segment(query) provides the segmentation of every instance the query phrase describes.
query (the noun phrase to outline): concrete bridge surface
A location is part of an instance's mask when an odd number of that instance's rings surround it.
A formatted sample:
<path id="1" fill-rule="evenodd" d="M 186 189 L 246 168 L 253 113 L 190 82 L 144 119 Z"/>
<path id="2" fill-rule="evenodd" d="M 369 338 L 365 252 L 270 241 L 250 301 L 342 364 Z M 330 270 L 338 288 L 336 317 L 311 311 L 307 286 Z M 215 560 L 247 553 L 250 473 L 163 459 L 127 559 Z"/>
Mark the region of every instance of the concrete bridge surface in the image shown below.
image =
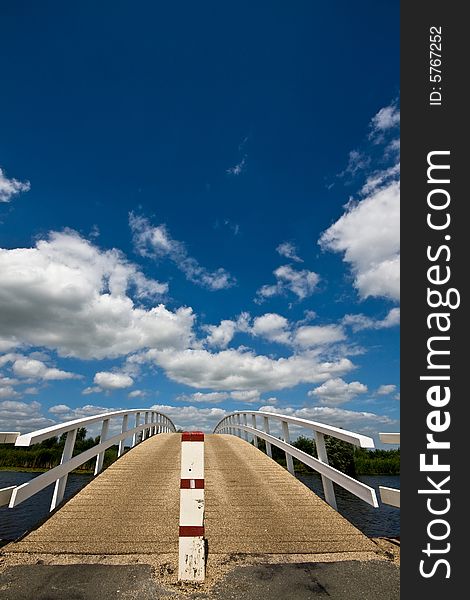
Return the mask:
<path id="1" fill-rule="evenodd" d="M 173 575 L 177 567 L 181 435 L 168 433 L 153 436 L 124 455 L 55 512 L 41 525 L 22 539 L 3 548 L 4 566 L 0 579 L 0 597 L 41 600 L 80 599 L 193 597 L 198 598 L 256 598 L 270 596 L 274 599 L 329 597 L 341 599 L 398 598 L 398 569 L 381 556 L 377 545 L 279 465 L 254 447 L 237 437 L 217 434 L 205 436 L 205 537 L 207 541 L 207 580 L 203 587 L 177 584 Z"/>

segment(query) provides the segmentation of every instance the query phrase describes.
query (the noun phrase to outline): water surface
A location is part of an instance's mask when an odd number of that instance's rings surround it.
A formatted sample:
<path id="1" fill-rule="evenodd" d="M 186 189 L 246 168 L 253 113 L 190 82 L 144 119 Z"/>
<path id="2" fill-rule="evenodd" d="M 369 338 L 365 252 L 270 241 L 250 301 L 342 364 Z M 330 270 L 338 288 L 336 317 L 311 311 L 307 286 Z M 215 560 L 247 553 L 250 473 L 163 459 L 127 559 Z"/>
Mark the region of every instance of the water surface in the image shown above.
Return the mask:
<path id="1" fill-rule="evenodd" d="M 400 509 L 387 505 L 381 504 L 378 485 L 400 489 L 400 476 L 367 476 L 363 475 L 355 478 L 361 482 L 375 489 L 379 503 L 379 508 L 375 508 L 335 484 L 334 485 L 338 511 L 366 535 L 370 537 L 391 537 L 396 538 L 400 536 Z M 307 475 L 297 475 L 298 479 L 324 499 L 321 477 L 313 473 Z"/>
<path id="2" fill-rule="evenodd" d="M 0 508 L 0 542 L 10 541 L 16 539 L 33 528 L 47 516 L 49 512 L 54 486 L 53 484 L 36 494 L 13 509 L 4 506 Z M 42 473 L 21 472 L 13 471 L 0 471 L 0 488 L 2 488 L 14 485 L 18 486 L 29 481 Z M 64 497 L 68 498 L 75 493 L 90 481 L 94 477 L 90 474 L 73 474 L 69 474 Z"/>

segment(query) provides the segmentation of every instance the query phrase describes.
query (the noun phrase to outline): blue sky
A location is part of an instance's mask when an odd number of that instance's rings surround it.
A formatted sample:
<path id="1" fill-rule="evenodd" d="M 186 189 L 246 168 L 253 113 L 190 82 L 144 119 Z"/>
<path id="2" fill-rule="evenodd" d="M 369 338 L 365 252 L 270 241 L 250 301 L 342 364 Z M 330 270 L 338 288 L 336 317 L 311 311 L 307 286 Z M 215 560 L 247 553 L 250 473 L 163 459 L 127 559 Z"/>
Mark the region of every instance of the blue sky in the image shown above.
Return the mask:
<path id="1" fill-rule="evenodd" d="M 266 407 L 371 434 L 399 429 L 399 6 L 397 2 L 301 2 L 177 3 L 83 2 L 75 6 L 53 2 L 2 2 L 2 73 L 0 157 L 0 267 L 3 281 L 0 296 L 0 429 L 32 430 L 54 422 L 113 408 L 160 406 L 180 425 L 211 428 L 228 409 Z"/>

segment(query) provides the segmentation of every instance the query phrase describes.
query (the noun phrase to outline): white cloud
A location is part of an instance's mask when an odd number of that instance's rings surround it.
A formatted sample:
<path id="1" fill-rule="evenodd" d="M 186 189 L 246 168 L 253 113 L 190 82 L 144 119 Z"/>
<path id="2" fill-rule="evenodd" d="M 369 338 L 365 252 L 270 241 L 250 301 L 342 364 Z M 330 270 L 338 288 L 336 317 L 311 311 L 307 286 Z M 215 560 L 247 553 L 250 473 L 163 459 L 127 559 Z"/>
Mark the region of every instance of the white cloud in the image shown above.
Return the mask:
<path id="1" fill-rule="evenodd" d="M 61 233 L 51 232 L 48 239 L 38 241 L 35 247 L 10 250 L 0 249 L 0 270 L 3 274 L 0 289 L 0 327 L 3 339 L 25 345 L 40 346 L 56 350 L 62 356 L 70 356 L 88 359 L 93 358 L 118 357 L 147 347 L 168 348 L 186 348 L 191 344 L 194 318 L 191 308 L 183 307 L 171 312 L 162 303 L 148 310 L 137 306 L 128 293 L 129 288 L 139 299 L 164 292 L 168 286 L 145 278 L 136 265 L 129 263 L 118 250 L 103 251 L 74 232 L 66 231 Z"/>
<path id="2" fill-rule="evenodd" d="M 287 242 L 283 242 L 275 249 L 280 255 L 285 257 L 296 262 L 304 262 L 297 254 L 297 250 L 294 244 Z"/>
<path id="3" fill-rule="evenodd" d="M 206 339 L 207 343 L 212 347 L 219 348 L 226 348 L 233 338 L 237 329 L 237 322 L 230 320 L 222 320 L 218 326 L 213 325 L 209 325 L 205 328 L 209 334 Z"/>
<path id="4" fill-rule="evenodd" d="M 0 402 L 0 429 L 4 431 L 17 431 L 25 433 L 53 425 L 54 421 L 43 416 L 40 403 L 35 401 L 28 403 L 20 401 L 5 400 Z"/>
<path id="5" fill-rule="evenodd" d="M 314 313 L 307 314 L 306 318 L 296 323 L 290 323 L 287 318 L 276 313 L 266 313 L 251 319 L 250 315 L 245 312 L 240 315 L 237 320 L 224 320 L 217 326 L 210 325 L 204 328 L 210 333 L 206 341 L 210 346 L 225 349 L 237 332 L 244 332 L 258 338 L 300 349 L 331 345 L 346 338 L 343 327 L 339 325 L 320 325 L 312 326 L 303 324 L 309 321 Z"/>
<path id="6" fill-rule="evenodd" d="M 147 396 L 147 394 L 145 391 L 141 390 L 134 390 L 130 392 L 129 391 L 128 397 L 131 398 L 143 398 Z"/>
<path id="7" fill-rule="evenodd" d="M 248 351 L 230 349 L 215 353 L 200 349 L 189 349 L 181 351 L 168 350 L 164 351 L 150 350 L 139 355 L 132 356 L 127 360 L 141 363 L 150 362 L 159 365 L 171 380 L 197 388 L 202 388 L 220 391 L 266 390 L 277 390 L 294 386 L 300 383 L 319 383 L 335 376 L 341 376 L 355 368 L 349 359 L 344 358 L 334 361 L 322 361 L 318 352 L 311 351 L 293 355 L 287 358 L 274 359 Z"/>
<path id="8" fill-rule="evenodd" d="M 392 308 L 387 314 L 384 319 L 375 319 L 362 314 L 346 314 L 342 320 L 343 325 L 351 327 L 354 332 L 367 329 L 384 329 L 398 326 L 400 322 L 400 308 Z"/>
<path id="9" fill-rule="evenodd" d="M 82 394 L 83 395 L 89 395 L 95 393 L 101 393 L 103 390 L 98 386 L 90 386 L 83 389 Z"/>
<path id="10" fill-rule="evenodd" d="M 227 169 L 226 168 L 226 173 L 230 175 L 234 175 L 237 176 L 241 174 L 245 169 L 246 165 L 246 161 L 247 155 L 245 155 L 240 162 L 235 165 L 234 166 Z"/>
<path id="11" fill-rule="evenodd" d="M 234 400 L 239 401 L 243 403 L 248 403 L 259 402 L 260 398 L 260 394 L 258 390 L 245 390 L 241 391 L 235 391 L 231 392 L 230 397 Z"/>
<path id="12" fill-rule="evenodd" d="M 202 328 L 209 334 L 206 338 L 205 343 L 214 348 L 219 348 L 223 349 L 227 347 L 237 332 L 243 332 L 247 333 L 251 332 L 250 325 L 251 316 L 246 312 L 242 312 L 237 318 L 236 320 L 222 320 L 219 325 L 207 325 Z"/>
<path id="13" fill-rule="evenodd" d="M 244 403 L 249 403 L 258 402 L 260 398 L 260 393 L 256 390 L 246 390 L 244 391 L 220 392 L 211 392 L 205 393 L 201 392 L 197 392 L 190 394 L 183 394 L 178 396 L 176 400 L 185 402 L 206 403 L 217 404 L 226 400 L 232 399 Z"/>
<path id="14" fill-rule="evenodd" d="M 289 324 L 288 320 L 284 317 L 275 313 L 267 313 L 254 319 L 250 332 L 252 335 L 262 337 L 269 341 L 287 344 L 290 344 L 290 339 Z"/>
<path id="15" fill-rule="evenodd" d="M 345 339 L 345 335 L 341 326 L 335 325 L 326 325 L 324 326 L 301 326 L 296 330 L 294 338 L 294 344 L 302 348 L 309 348 L 324 345 L 331 344 Z"/>
<path id="16" fill-rule="evenodd" d="M 372 119 L 370 125 L 371 130 L 369 136 L 370 139 L 377 139 L 387 131 L 396 128 L 400 122 L 400 112 L 395 102 L 392 103 L 392 104 L 379 110 L 376 115 Z"/>
<path id="17" fill-rule="evenodd" d="M 379 387 L 376 392 L 377 395 L 389 395 L 396 391 L 397 387 L 396 385 L 392 384 L 384 384 Z"/>
<path id="18" fill-rule="evenodd" d="M 12 197 L 22 192 L 26 192 L 30 190 L 30 185 L 29 181 L 23 182 L 17 180 L 13 178 L 9 179 L 6 175 L 4 171 L 0 168 L 0 203 L 6 203 L 11 201 Z"/>
<path id="19" fill-rule="evenodd" d="M 103 372 L 97 372 L 94 377 L 94 383 L 102 389 L 106 390 L 110 390 L 123 389 L 132 386 L 134 382 L 132 378 L 128 375 L 123 373 L 119 373 L 109 372 L 101 371 Z"/>
<path id="20" fill-rule="evenodd" d="M 342 404 L 353 399 L 358 395 L 367 392 L 367 386 L 357 381 L 346 383 L 341 377 L 328 380 L 320 386 L 308 392 L 308 395 L 312 397 L 318 398 L 321 404 L 332 405 Z"/>
<path id="21" fill-rule="evenodd" d="M 68 405 L 60 404 L 59 405 L 55 405 L 49 408 L 49 412 L 53 414 L 57 414 L 62 415 L 60 414 L 66 413 L 72 410 Z"/>
<path id="22" fill-rule="evenodd" d="M 54 380 L 79 379 L 83 376 L 54 368 L 50 368 L 41 361 L 24 357 L 26 358 L 18 358 L 13 364 L 12 368 L 15 375 L 25 378 L 45 380 L 47 381 Z"/>
<path id="23" fill-rule="evenodd" d="M 399 425 L 397 421 L 387 416 L 366 412 L 348 410 L 336 407 L 322 406 L 314 406 L 297 409 L 287 407 L 281 408 L 274 406 L 267 405 L 260 408 L 261 411 L 278 413 L 311 420 L 322 423 L 338 427 L 351 431 L 374 437 L 377 441 L 379 431 L 394 431 Z"/>
<path id="24" fill-rule="evenodd" d="M 176 400 L 184 402 L 207 403 L 219 403 L 224 401 L 230 398 L 230 394 L 226 392 L 211 392 L 207 393 L 199 392 L 188 394 L 182 394 L 177 397 Z"/>
<path id="25" fill-rule="evenodd" d="M 229 272 L 222 268 L 210 271 L 200 265 L 197 260 L 189 256 L 185 244 L 172 238 L 165 225 L 152 226 L 146 218 L 129 213 L 129 223 L 133 234 L 133 238 L 136 249 L 142 256 L 150 257 L 155 259 L 168 258 L 181 270 L 189 281 L 213 291 L 230 288 L 236 284 L 236 280 Z"/>
<path id="26" fill-rule="evenodd" d="M 386 169 L 375 171 L 368 176 L 365 183 L 361 189 L 361 194 L 365 196 L 371 194 L 385 185 L 390 183 L 396 180 L 400 173 L 400 163 L 397 163 Z"/>
<path id="27" fill-rule="evenodd" d="M 367 169 L 370 165 L 371 162 L 371 158 L 357 150 L 352 150 L 349 154 L 348 160 L 348 164 L 345 170 L 339 174 L 339 177 L 343 177 L 347 174 L 355 176 L 357 172 Z"/>
<path id="28" fill-rule="evenodd" d="M 285 295 L 290 292 L 297 296 L 298 300 L 303 300 L 313 294 L 320 279 L 319 275 L 314 272 L 306 270 L 295 270 L 289 265 L 284 265 L 277 268 L 273 273 L 276 279 L 276 283 L 272 285 L 265 285 L 258 289 L 255 301 L 260 303 L 269 298 L 279 295 Z"/>
<path id="29" fill-rule="evenodd" d="M 151 408 L 163 413 L 171 419 L 177 428 L 185 430 L 200 430 L 208 432 L 212 432 L 217 423 L 227 414 L 225 410 L 216 407 L 208 408 L 201 408 L 193 406 L 177 406 L 155 404 Z"/>
<path id="30" fill-rule="evenodd" d="M 71 420 L 80 419 L 105 413 L 113 412 L 121 409 L 118 408 L 106 407 L 95 405 L 86 405 L 72 408 L 64 404 L 59 404 L 49 408 L 48 412 L 54 415 L 58 423 L 66 422 Z M 108 436 L 115 435 L 121 431 L 122 419 L 121 415 L 110 419 Z M 95 423 L 86 425 L 87 432 L 87 436 L 95 437 L 100 434 L 101 427 L 101 423 Z M 132 427 L 133 422 L 130 418 L 128 427 Z"/>
<path id="31" fill-rule="evenodd" d="M 400 213 L 399 192 L 399 183 L 394 181 L 357 203 L 350 203 L 347 207 L 344 215 L 322 234 L 319 242 L 322 248 L 344 253 L 344 261 L 350 264 L 354 277 L 354 283 L 361 298 L 374 297 L 385 297 L 394 300 L 399 300 L 399 217 Z"/>
<path id="32" fill-rule="evenodd" d="M 0 383 L 0 398 L 9 398 L 7 399 L 16 398 L 20 396 L 20 395 L 11 385 L 3 383 Z"/>

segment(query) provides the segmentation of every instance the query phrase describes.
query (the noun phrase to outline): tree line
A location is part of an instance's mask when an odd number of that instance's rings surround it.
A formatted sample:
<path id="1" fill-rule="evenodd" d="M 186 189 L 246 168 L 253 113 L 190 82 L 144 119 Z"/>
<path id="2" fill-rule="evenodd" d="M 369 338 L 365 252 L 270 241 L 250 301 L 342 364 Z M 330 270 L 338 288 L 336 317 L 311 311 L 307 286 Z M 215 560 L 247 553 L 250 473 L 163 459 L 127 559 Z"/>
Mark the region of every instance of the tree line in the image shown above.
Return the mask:
<path id="1" fill-rule="evenodd" d="M 53 437 L 28 447 L 16 447 L 9 444 L 0 444 L 0 468 L 11 468 L 24 469 L 47 470 L 57 466 L 60 462 L 67 434 L 65 433 L 58 437 Z M 73 454 L 74 456 L 85 451 L 99 443 L 99 436 L 94 438 L 90 436 L 88 438 L 86 427 L 78 428 Z M 117 457 L 118 446 L 112 446 L 105 451 L 104 462 L 104 467 L 109 466 Z M 86 472 L 93 471 L 96 458 L 93 458 L 80 466 L 76 471 Z"/>
<path id="2" fill-rule="evenodd" d="M 329 464 L 333 467 L 350 476 L 363 475 L 400 475 L 400 449 L 385 450 L 379 449 L 370 450 L 357 447 L 331 436 L 324 436 Z M 314 457 L 318 458 L 314 439 L 305 436 L 301 436 L 291 443 L 293 446 Z M 272 444 L 272 456 L 279 464 L 286 465 L 285 452 Z M 299 473 L 308 473 L 315 472 L 311 468 L 294 458 L 294 470 Z M 266 453 L 266 445 L 264 440 L 258 439 L 259 449 Z"/>

